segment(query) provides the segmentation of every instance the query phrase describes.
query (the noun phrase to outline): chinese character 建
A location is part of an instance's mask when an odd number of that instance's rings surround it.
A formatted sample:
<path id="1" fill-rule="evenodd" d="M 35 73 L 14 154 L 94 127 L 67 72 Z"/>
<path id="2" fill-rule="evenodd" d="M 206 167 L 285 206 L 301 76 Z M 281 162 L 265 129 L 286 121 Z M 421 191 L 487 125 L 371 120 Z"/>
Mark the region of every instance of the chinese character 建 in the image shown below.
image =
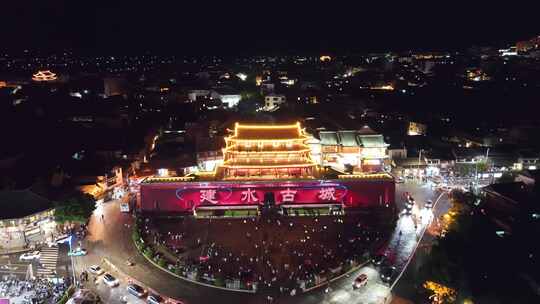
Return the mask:
<path id="1" fill-rule="evenodd" d="M 209 202 L 213 204 L 217 204 L 218 202 L 217 198 L 216 200 L 216 195 L 217 191 L 214 189 L 203 189 L 205 190 L 200 190 L 200 199 L 201 203 L 205 202 L 205 201 Z"/>

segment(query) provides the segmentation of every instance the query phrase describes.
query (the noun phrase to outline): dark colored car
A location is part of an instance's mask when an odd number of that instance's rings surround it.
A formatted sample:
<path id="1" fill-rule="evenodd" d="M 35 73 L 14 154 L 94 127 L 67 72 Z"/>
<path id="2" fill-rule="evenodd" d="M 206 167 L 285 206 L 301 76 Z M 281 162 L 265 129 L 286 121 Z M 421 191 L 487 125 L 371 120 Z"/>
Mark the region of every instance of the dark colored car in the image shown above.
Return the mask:
<path id="1" fill-rule="evenodd" d="M 145 292 L 145 290 L 140 286 L 136 284 L 130 284 L 128 285 L 127 286 L 127 291 L 131 294 L 135 296 L 140 298 L 144 296 Z"/>
<path id="2" fill-rule="evenodd" d="M 396 269 L 394 266 L 386 266 L 388 267 L 383 267 L 381 270 L 380 275 L 383 282 L 387 283 L 391 281 L 395 273 Z"/>
<path id="3" fill-rule="evenodd" d="M 378 265 L 384 264 L 382 263 L 386 260 L 386 256 L 384 255 L 379 255 L 375 256 L 372 260 L 372 263 L 375 265 L 380 266 Z"/>
<path id="4" fill-rule="evenodd" d="M 161 297 L 158 295 L 152 294 L 147 297 L 147 303 L 150 304 L 157 304 L 162 303 L 164 302 L 162 297 Z"/>

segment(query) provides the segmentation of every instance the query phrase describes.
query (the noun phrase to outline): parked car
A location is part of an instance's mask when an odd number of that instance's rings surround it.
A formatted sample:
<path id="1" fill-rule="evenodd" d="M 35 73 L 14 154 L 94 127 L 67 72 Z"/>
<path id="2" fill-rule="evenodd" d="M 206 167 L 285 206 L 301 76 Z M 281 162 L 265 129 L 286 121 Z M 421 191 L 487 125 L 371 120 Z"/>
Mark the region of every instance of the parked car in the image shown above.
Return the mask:
<path id="1" fill-rule="evenodd" d="M 68 252 L 68 256 L 83 256 L 87 254 L 87 250 L 82 248 L 76 248 L 75 250 L 71 251 Z"/>
<path id="2" fill-rule="evenodd" d="M 20 256 L 19 260 L 30 260 L 39 259 L 40 257 L 40 251 L 34 251 L 32 252 L 28 252 L 24 253 Z"/>
<path id="3" fill-rule="evenodd" d="M 144 296 L 146 292 L 141 286 L 131 283 L 133 284 L 128 284 L 126 289 L 127 289 L 128 292 L 133 295 L 140 298 Z"/>
<path id="4" fill-rule="evenodd" d="M 451 187 L 445 184 L 441 184 L 439 185 L 438 185 L 437 189 L 440 191 L 446 192 L 450 192 L 452 189 Z"/>
<path id="5" fill-rule="evenodd" d="M 118 279 L 117 279 L 110 274 L 108 273 L 106 273 L 103 277 L 103 282 L 109 286 L 110 287 L 115 287 L 119 285 L 119 283 Z"/>
<path id="6" fill-rule="evenodd" d="M 407 201 L 405 204 L 405 213 L 407 214 L 411 214 L 414 206 L 414 201 Z"/>
<path id="7" fill-rule="evenodd" d="M 387 267 L 383 267 L 380 273 L 380 274 L 382 281 L 387 283 L 390 282 L 394 275 L 396 268 L 393 266 L 389 266 Z"/>
<path id="8" fill-rule="evenodd" d="M 386 256 L 384 255 L 379 255 L 375 256 L 372 260 L 372 263 L 377 266 L 381 265 L 386 260 Z"/>
<path id="9" fill-rule="evenodd" d="M 55 241 L 56 244 L 60 244 L 69 242 L 70 238 L 70 235 L 64 234 L 66 235 L 61 235 L 56 238 Z"/>
<path id="10" fill-rule="evenodd" d="M 164 301 L 162 297 L 158 295 L 152 294 L 147 297 L 147 303 L 150 304 L 157 304 L 164 303 Z"/>
<path id="11" fill-rule="evenodd" d="M 104 270 L 98 265 L 93 265 L 88 268 L 88 270 L 89 272 L 95 275 L 99 275 L 103 274 Z"/>
<path id="12" fill-rule="evenodd" d="M 367 285 L 368 279 L 367 275 L 365 274 L 361 274 L 354 280 L 353 285 L 353 289 L 356 289 L 364 286 Z"/>

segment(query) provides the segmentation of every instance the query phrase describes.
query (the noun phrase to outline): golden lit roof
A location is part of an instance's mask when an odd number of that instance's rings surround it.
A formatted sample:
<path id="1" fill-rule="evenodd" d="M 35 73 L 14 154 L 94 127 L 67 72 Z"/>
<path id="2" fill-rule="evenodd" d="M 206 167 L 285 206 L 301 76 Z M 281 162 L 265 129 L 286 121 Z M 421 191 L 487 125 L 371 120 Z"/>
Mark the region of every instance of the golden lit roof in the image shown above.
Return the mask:
<path id="1" fill-rule="evenodd" d="M 49 70 L 42 70 L 44 71 L 39 71 L 32 76 L 32 80 L 37 81 L 52 81 L 57 80 L 57 75 Z"/>
<path id="2" fill-rule="evenodd" d="M 244 140 L 270 140 L 305 139 L 305 136 L 300 126 L 300 123 L 284 125 L 242 125 L 236 122 L 235 126 L 234 133 L 229 139 Z"/>
<path id="3" fill-rule="evenodd" d="M 362 173 L 360 174 L 344 174 L 338 175 L 339 180 L 340 179 L 383 179 L 392 180 L 393 178 L 390 174 L 386 173 Z"/>

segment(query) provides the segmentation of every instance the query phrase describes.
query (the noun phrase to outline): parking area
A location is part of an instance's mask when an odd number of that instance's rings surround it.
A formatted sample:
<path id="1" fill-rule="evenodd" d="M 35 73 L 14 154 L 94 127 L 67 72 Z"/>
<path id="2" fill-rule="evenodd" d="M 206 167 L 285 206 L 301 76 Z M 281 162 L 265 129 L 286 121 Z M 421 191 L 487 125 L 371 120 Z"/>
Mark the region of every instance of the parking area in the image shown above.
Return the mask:
<path id="1" fill-rule="evenodd" d="M 105 303 L 147 303 L 147 296 L 156 294 L 155 292 L 144 285 L 112 267 L 110 267 L 108 263 L 101 263 L 99 266 L 103 269 L 103 273 L 96 275 L 88 272 L 88 281 L 82 283 L 87 287 L 97 292 L 101 299 Z M 127 288 L 129 284 L 135 284 L 143 288 L 144 292 L 144 296 L 138 297 L 128 292 Z M 103 278 L 106 274 L 110 274 L 118 281 L 118 285 L 112 286 L 106 284 Z M 163 298 L 163 303 L 179 303 L 169 299 Z"/>

